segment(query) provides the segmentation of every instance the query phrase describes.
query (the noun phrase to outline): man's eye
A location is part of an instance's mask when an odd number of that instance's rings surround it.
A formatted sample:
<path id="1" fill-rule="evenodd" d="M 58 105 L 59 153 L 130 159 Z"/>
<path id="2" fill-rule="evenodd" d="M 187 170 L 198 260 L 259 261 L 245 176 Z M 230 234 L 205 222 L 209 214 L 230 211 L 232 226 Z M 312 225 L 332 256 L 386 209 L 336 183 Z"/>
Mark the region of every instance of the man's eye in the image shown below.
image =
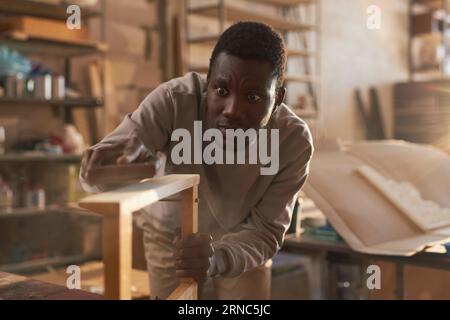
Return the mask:
<path id="1" fill-rule="evenodd" d="M 226 89 L 222 88 L 217 88 L 217 94 L 222 97 L 226 96 L 228 93 L 228 91 Z"/>
<path id="2" fill-rule="evenodd" d="M 251 102 L 256 102 L 262 99 L 261 98 L 261 97 L 255 94 L 249 94 L 248 96 L 248 100 Z"/>

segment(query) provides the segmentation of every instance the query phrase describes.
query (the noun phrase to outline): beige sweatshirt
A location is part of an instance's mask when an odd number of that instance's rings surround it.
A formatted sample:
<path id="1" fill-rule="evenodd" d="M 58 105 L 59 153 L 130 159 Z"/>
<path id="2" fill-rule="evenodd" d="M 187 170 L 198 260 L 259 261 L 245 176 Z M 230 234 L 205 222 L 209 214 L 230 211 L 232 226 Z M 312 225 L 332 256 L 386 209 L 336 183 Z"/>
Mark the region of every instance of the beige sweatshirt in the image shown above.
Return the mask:
<path id="1" fill-rule="evenodd" d="M 118 127 L 93 148 L 107 144 L 111 144 L 125 138 L 136 137 L 154 154 L 161 151 L 167 155 L 165 174 L 200 174 L 199 197 L 199 231 L 211 234 L 214 240 L 213 246 L 216 250 L 223 250 L 228 257 L 230 266 L 228 272 L 222 276 L 233 277 L 263 264 L 275 255 L 282 245 L 285 233 L 290 225 L 295 197 L 307 178 L 310 160 L 313 152 L 312 138 L 307 125 L 284 104 L 278 107 L 269 121 L 268 128 L 279 129 L 279 171 L 274 175 L 260 175 L 260 164 L 221 164 L 208 165 L 204 164 L 176 165 L 171 162 L 171 149 L 179 142 L 171 141 L 171 133 L 178 128 L 185 128 L 194 136 L 194 121 L 206 119 L 206 78 L 196 73 L 189 73 L 183 77 L 175 79 L 161 85 L 148 95 L 135 111 L 127 115 Z M 148 220 L 158 220 L 158 226 L 174 226 L 179 219 L 176 210 L 163 210 L 159 213 L 154 210 L 146 215 Z M 83 180 L 84 189 L 90 189 Z"/>

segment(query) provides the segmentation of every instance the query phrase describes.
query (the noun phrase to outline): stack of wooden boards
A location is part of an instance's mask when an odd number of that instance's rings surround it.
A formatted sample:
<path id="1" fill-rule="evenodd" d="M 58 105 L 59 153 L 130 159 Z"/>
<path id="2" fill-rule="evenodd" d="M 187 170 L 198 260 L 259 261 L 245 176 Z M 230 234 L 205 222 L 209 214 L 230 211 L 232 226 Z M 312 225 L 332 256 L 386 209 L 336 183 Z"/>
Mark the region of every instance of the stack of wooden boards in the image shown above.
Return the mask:
<path id="1" fill-rule="evenodd" d="M 438 81 L 417 82 L 401 83 L 396 85 L 394 91 L 395 121 L 395 138 L 413 142 L 430 144 L 450 151 L 450 81 L 446 80 L 440 80 Z"/>

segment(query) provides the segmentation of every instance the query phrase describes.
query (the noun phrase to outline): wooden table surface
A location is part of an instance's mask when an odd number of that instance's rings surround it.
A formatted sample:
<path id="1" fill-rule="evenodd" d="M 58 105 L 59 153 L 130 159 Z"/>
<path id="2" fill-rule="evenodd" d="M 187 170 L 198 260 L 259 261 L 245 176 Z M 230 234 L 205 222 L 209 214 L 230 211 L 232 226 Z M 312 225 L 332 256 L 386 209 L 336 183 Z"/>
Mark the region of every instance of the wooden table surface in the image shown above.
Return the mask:
<path id="1" fill-rule="evenodd" d="M 103 296 L 80 290 L 71 290 L 64 286 L 56 285 L 13 274 L 2 272 L 0 272 L 0 300 L 101 300 L 105 298 Z"/>

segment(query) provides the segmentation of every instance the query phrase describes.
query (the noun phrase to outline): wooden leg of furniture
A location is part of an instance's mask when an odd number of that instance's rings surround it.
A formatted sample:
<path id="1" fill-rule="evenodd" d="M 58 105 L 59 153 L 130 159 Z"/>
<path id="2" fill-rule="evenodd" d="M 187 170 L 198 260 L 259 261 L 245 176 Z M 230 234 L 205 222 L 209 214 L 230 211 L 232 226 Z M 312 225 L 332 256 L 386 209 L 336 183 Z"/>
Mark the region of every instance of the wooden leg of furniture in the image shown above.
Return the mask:
<path id="1" fill-rule="evenodd" d="M 89 210 L 103 215 L 103 233 L 102 244 L 104 268 L 105 297 L 109 299 L 131 299 L 132 249 L 132 213 L 160 200 L 181 192 L 182 210 L 181 221 L 182 237 L 197 232 L 198 226 L 198 193 L 199 175 L 170 175 L 144 181 L 126 187 L 87 197 L 79 202 L 80 206 Z M 173 292 L 169 299 L 197 299 L 197 284 L 194 279 L 182 279 L 180 286 Z"/>
<path id="2" fill-rule="evenodd" d="M 182 191 L 181 196 L 182 207 L 181 220 L 181 230 L 182 238 L 198 231 L 198 186 L 196 185 L 191 188 Z M 198 300 L 198 285 L 194 279 L 187 278 L 183 278 L 180 284 L 168 298 L 168 300 Z"/>
<path id="3" fill-rule="evenodd" d="M 132 214 L 122 214 L 118 212 L 114 214 L 103 216 L 102 251 L 104 267 L 104 279 L 105 297 L 109 299 L 114 299 L 127 300 L 131 299 L 131 290 L 132 258 Z"/>

